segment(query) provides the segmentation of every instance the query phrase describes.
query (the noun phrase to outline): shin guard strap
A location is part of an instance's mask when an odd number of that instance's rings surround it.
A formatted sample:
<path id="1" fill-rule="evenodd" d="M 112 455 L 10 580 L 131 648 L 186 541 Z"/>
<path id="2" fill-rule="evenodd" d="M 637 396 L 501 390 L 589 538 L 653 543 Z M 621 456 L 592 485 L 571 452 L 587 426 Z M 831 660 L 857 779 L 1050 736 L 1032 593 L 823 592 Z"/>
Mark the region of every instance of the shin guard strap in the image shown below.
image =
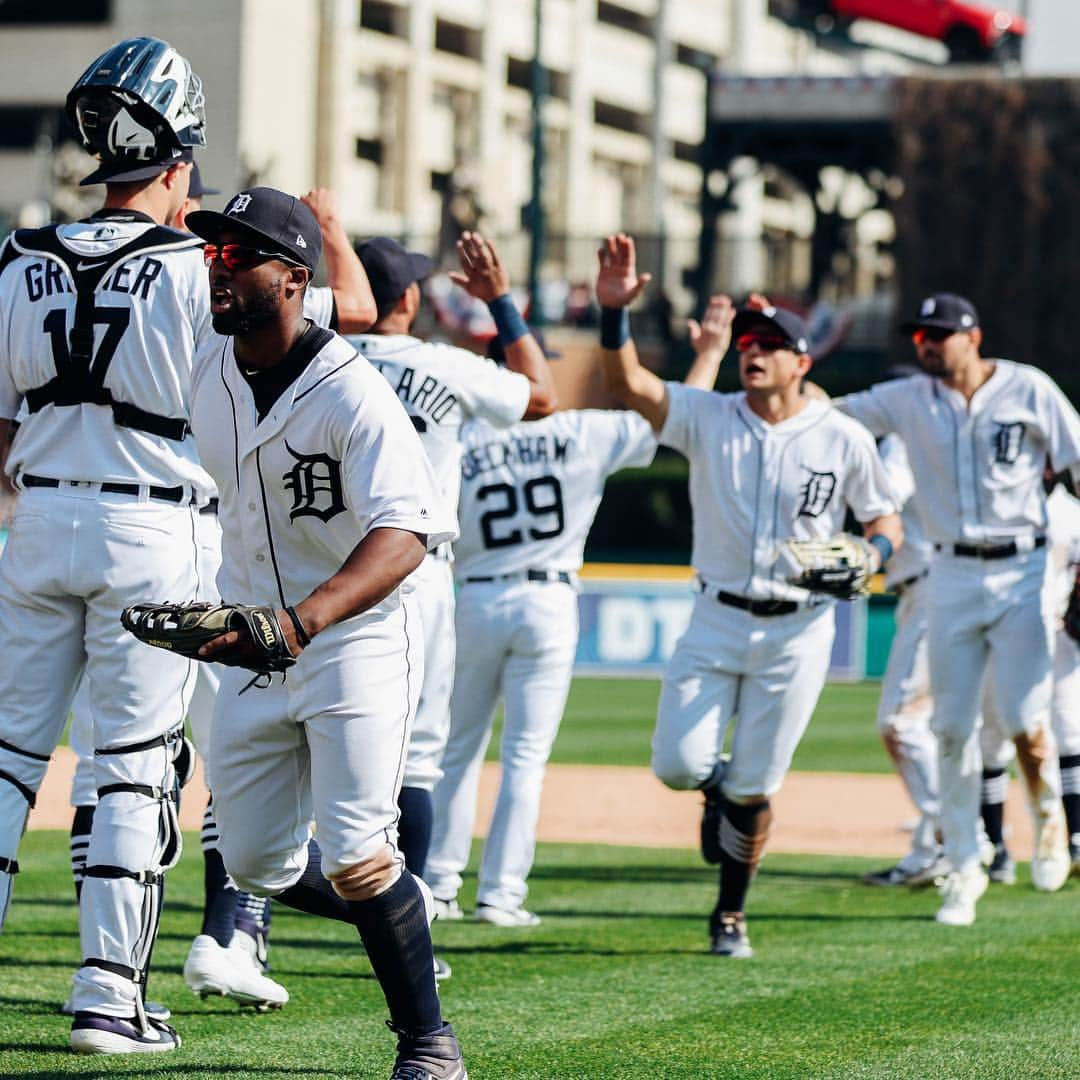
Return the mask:
<path id="1" fill-rule="evenodd" d="M 12 876 L 18 874 L 20 870 L 17 860 L 4 857 L 0 857 L 0 872 L 7 873 Z"/>

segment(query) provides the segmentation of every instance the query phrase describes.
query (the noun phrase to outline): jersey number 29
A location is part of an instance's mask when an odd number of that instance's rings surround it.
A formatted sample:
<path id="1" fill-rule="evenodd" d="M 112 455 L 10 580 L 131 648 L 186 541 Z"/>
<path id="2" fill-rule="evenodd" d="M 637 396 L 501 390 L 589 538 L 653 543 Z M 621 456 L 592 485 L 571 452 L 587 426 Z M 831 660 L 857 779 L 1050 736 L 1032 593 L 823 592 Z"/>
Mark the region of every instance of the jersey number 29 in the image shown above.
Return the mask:
<path id="1" fill-rule="evenodd" d="M 561 485 L 555 476 L 542 476 L 526 481 L 521 490 L 526 510 L 538 521 L 526 530 L 532 540 L 550 539 L 561 534 L 565 524 Z M 480 522 L 484 544 L 488 549 L 512 546 L 523 542 L 525 538 L 522 528 L 513 528 L 499 536 L 496 531 L 499 523 L 516 516 L 519 509 L 519 494 L 517 489 L 509 483 L 498 483 L 484 486 L 477 491 L 476 499 L 482 504 L 492 500 L 498 501 L 480 517 Z"/>

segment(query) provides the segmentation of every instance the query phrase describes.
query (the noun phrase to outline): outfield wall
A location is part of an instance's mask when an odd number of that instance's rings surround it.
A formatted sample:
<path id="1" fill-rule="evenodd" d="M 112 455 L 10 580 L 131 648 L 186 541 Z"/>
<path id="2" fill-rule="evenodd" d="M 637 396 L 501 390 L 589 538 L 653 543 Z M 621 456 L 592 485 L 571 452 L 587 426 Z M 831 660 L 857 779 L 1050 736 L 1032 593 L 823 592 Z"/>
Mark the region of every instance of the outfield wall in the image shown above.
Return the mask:
<path id="1" fill-rule="evenodd" d="M 582 570 L 579 609 L 581 630 L 575 668 L 576 674 L 656 677 L 661 673 L 689 619 L 694 597 L 692 570 L 682 567 L 615 564 L 589 564 Z M 893 634 L 893 598 L 881 592 L 879 582 L 875 593 L 865 600 L 837 603 L 837 627 L 829 673 L 830 679 L 852 681 L 881 676 Z"/>

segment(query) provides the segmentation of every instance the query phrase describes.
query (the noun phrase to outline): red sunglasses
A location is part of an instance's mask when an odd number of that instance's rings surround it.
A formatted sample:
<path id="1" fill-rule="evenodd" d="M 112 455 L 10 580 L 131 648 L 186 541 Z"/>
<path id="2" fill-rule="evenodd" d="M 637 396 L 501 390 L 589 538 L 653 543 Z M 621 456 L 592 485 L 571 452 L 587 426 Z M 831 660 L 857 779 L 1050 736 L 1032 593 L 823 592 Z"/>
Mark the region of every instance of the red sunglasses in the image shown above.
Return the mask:
<path id="1" fill-rule="evenodd" d="M 277 259 L 292 265 L 300 266 L 301 264 L 280 252 L 263 250 L 237 243 L 228 243 L 221 245 L 206 243 L 203 248 L 205 264 L 209 267 L 219 258 L 223 261 L 226 267 L 232 271 L 251 269 L 259 263 L 271 259 Z"/>
<path id="2" fill-rule="evenodd" d="M 911 336 L 915 345 L 920 345 L 926 342 L 940 344 L 952 336 L 955 331 L 943 328 L 919 328 L 914 331 Z"/>
<path id="3" fill-rule="evenodd" d="M 763 352 L 772 352 L 789 346 L 788 340 L 780 335 L 755 332 L 748 332 L 739 336 L 736 341 L 736 349 L 740 352 L 748 351 L 754 344 Z"/>

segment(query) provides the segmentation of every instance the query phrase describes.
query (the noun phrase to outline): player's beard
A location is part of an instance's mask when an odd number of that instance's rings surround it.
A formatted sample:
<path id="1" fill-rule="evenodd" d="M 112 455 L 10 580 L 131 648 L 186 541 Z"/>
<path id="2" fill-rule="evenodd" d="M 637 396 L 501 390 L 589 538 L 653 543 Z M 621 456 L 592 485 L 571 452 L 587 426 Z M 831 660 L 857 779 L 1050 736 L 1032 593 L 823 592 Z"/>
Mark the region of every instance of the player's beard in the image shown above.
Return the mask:
<path id="1" fill-rule="evenodd" d="M 277 320 L 280 303 L 280 282 L 275 282 L 241 300 L 234 292 L 229 310 L 212 315 L 212 325 L 215 332 L 228 336 L 240 334 L 245 335 Z"/>

